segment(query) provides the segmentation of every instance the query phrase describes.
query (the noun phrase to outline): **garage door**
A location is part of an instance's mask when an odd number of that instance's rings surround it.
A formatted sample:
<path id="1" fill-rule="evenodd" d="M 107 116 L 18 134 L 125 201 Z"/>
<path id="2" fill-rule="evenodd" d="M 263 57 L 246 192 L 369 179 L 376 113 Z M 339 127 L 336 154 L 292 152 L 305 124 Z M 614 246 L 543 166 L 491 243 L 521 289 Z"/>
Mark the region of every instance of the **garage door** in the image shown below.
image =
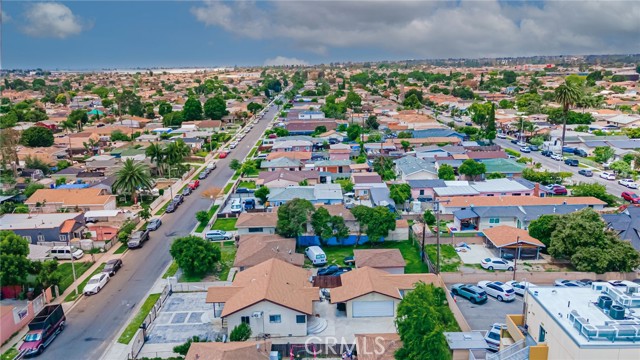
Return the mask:
<path id="1" fill-rule="evenodd" d="M 394 317 L 394 301 L 354 301 L 352 307 L 352 317 Z"/>

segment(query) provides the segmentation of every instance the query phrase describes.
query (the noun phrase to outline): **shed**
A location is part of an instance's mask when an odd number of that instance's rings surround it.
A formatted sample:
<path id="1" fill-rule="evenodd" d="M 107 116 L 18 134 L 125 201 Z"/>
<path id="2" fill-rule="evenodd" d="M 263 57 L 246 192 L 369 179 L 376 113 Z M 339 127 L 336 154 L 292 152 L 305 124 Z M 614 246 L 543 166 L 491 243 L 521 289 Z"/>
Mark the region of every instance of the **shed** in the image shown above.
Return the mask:
<path id="1" fill-rule="evenodd" d="M 530 236 L 526 230 L 504 225 L 482 230 L 486 239 L 486 244 L 491 248 L 497 249 L 501 258 L 505 255 L 519 259 L 539 259 L 540 249 L 546 246 L 540 241 Z"/>

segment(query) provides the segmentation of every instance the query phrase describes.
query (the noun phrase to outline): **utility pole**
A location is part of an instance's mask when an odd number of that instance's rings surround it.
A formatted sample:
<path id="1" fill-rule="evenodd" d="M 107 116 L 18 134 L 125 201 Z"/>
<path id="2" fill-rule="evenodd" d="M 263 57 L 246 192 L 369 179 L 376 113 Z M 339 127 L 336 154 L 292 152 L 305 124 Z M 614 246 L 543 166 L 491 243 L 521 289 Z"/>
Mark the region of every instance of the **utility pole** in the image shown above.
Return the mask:
<path id="1" fill-rule="evenodd" d="M 514 257 L 513 277 L 514 282 L 516 279 L 517 262 L 518 258 L 520 255 L 520 239 L 518 235 L 516 242 L 516 253 Z"/>
<path id="2" fill-rule="evenodd" d="M 435 274 L 440 274 L 440 218 L 439 214 L 440 210 L 440 203 L 447 203 L 450 201 L 433 200 L 436 220 L 436 251 L 436 267 Z"/>

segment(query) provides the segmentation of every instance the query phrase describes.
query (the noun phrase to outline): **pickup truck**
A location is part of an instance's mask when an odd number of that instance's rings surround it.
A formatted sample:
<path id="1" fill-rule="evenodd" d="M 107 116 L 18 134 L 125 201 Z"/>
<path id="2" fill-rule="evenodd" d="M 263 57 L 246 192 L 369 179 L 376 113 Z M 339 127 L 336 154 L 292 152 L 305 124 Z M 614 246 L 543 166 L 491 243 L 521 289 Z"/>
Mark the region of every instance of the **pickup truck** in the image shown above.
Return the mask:
<path id="1" fill-rule="evenodd" d="M 130 248 L 135 248 L 142 247 L 143 243 L 149 239 L 149 230 L 143 230 L 145 231 L 140 230 L 142 231 L 137 231 L 131 234 L 130 238 L 127 244 L 129 249 Z"/>
<path id="2" fill-rule="evenodd" d="M 23 356 L 31 356 L 41 354 L 44 350 L 64 328 L 66 320 L 62 305 L 58 304 L 47 305 L 29 322 L 28 326 L 29 330 L 25 337 L 23 344 L 19 348 L 19 353 Z"/>

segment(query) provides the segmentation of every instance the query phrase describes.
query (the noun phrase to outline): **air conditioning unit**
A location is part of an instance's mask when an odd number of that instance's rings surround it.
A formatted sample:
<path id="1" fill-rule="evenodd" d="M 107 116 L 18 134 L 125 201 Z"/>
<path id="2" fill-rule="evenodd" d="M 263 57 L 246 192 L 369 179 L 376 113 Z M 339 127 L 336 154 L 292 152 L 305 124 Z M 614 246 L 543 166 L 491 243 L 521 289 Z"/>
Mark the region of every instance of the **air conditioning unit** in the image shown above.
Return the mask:
<path id="1" fill-rule="evenodd" d="M 252 317 L 255 318 L 262 318 L 263 312 L 259 311 L 255 311 L 257 312 L 253 312 Z"/>

